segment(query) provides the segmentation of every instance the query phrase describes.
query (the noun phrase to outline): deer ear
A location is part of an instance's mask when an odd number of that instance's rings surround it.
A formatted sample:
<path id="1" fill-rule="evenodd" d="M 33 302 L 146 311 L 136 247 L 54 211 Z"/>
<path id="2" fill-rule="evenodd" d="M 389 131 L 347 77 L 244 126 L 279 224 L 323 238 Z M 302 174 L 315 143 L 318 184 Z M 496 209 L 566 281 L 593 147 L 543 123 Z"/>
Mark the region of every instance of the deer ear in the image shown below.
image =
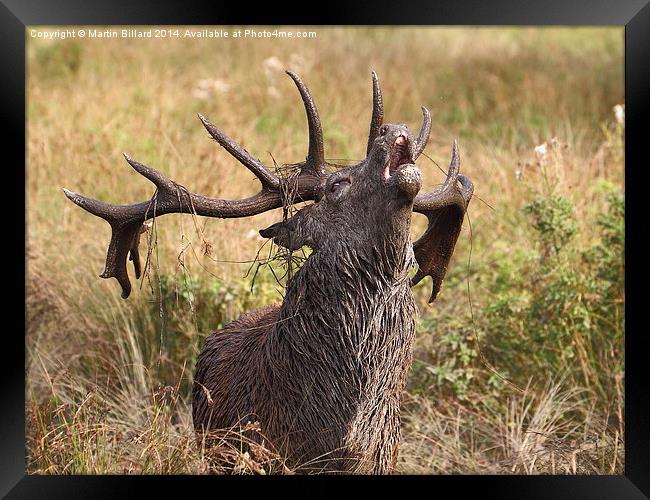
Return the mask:
<path id="1" fill-rule="evenodd" d="M 272 225 L 265 229 L 259 231 L 260 235 L 265 238 L 272 238 L 274 243 L 291 251 L 299 250 L 303 245 L 309 245 L 309 242 L 306 237 L 302 235 L 298 222 L 297 215 L 284 221 Z"/>

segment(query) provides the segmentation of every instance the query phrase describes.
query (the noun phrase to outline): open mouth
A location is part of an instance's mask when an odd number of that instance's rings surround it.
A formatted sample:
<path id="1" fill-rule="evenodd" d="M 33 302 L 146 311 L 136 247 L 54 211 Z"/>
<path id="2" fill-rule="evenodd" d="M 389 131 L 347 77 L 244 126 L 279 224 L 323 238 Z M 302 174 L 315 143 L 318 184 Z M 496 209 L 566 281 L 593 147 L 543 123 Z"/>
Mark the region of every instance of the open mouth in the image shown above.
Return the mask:
<path id="1" fill-rule="evenodd" d="M 389 159 L 384 170 L 384 179 L 387 180 L 391 178 L 397 170 L 398 171 L 403 166 L 407 164 L 411 164 L 413 161 L 411 157 L 409 145 L 409 139 L 404 135 L 399 135 L 395 140 L 390 155 Z"/>

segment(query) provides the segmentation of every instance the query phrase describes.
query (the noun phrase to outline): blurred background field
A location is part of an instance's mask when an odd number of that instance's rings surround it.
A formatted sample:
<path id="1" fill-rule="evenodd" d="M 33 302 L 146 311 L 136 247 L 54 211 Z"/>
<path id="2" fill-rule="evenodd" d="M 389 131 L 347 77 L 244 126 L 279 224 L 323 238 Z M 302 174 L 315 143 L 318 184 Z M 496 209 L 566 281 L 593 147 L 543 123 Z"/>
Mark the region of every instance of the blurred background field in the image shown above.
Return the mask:
<path id="1" fill-rule="evenodd" d="M 403 434 L 399 462 L 400 473 L 621 474 L 624 470 L 624 159 L 623 30 L 619 28 L 386 28 L 316 29 L 316 39 L 274 40 L 154 40 L 108 39 L 28 40 L 27 164 L 28 308 L 26 375 L 27 467 L 30 473 L 205 473 L 208 468 L 192 433 L 189 395 L 194 362 L 206 336 L 245 311 L 282 299 L 275 275 L 283 269 L 250 262 L 268 255 L 269 245 L 256 232 L 281 218 L 281 210 L 246 219 L 222 220 L 170 215 L 155 221 L 149 272 L 125 302 L 115 280 L 101 280 L 110 227 L 67 201 L 61 187 L 116 204 L 150 199 L 154 188 L 123 161 L 122 152 L 161 171 L 189 189 L 212 197 L 243 198 L 258 190 L 255 178 L 209 138 L 195 114 L 201 113 L 267 164 L 297 162 L 306 156 L 307 128 L 300 97 L 284 69 L 296 71 L 309 87 L 320 109 L 327 156 L 341 163 L 360 161 L 364 154 L 371 108 L 370 70 L 375 70 L 381 79 L 387 121 L 419 130 L 422 104 L 433 113 L 432 137 L 419 163 L 428 189 L 443 181 L 454 137 L 459 140 L 462 170 L 477 187 L 440 296 L 433 305 L 426 305 L 430 284 L 426 281 L 414 289 L 419 303 L 418 336 L 403 412 Z M 242 454 L 237 472 L 269 473 L 267 465 Z M 414 218 L 413 238 L 423 231 L 425 220 Z"/>

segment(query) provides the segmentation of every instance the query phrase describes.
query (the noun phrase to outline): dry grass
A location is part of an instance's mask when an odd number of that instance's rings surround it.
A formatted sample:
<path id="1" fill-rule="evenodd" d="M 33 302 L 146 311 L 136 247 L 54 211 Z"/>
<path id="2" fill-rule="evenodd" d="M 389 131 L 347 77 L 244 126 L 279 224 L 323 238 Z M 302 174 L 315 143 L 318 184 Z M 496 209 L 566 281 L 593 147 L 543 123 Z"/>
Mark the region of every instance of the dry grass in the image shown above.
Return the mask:
<path id="1" fill-rule="evenodd" d="M 130 203 L 150 198 L 153 186 L 130 169 L 121 155 L 126 152 L 196 192 L 215 197 L 242 198 L 259 189 L 253 176 L 212 142 L 196 117 L 198 111 L 268 164 L 297 162 L 306 155 L 306 124 L 298 93 L 281 69 L 295 70 L 307 83 L 320 107 L 328 158 L 358 160 L 362 157 L 370 112 L 370 69 L 376 70 L 381 78 L 388 122 L 403 122 L 417 130 L 423 103 L 433 112 L 433 130 L 421 164 L 428 188 L 442 181 L 453 138 L 459 138 L 463 171 L 473 179 L 477 190 L 469 212 L 472 226 L 472 263 L 484 269 L 496 249 L 528 244 L 520 209 L 543 179 L 553 178 L 557 190 L 574 201 L 578 223 L 586 226 L 602 205 L 597 182 L 623 183 L 622 144 L 613 127 L 613 106 L 623 102 L 622 57 L 623 32 L 619 29 L 393 29 L 318 29 L 318 39 L 297 41 L 104 40 L 28 41 L 28 146 L 27 197 L 28 256 L 27 407 L 29 472 L 39 473 L 206 473 L 204 450 L 195 442 L 190 420 L 189 393 L 193 363 L 206 335 L 238 314 L 281 297 L 269 270 L 260 268 L 259 282 L 251 292 L 249 265 L 232 262 L 253 260 L 263 242 L 254 231 L 278 220 L 279 211 L 246 219 L 193 221 L 191 217 L 169 216 L 157 221 L 151 273 L 128 301 L 121 301 L 117 283 L 98 279 L 110 234 L 108 226 L 65 200 L 61 186 L 111 203 Z M 497 401 L 486 405 L 411 394 L 406 405 L 399 471 L 411 473 L 622 473 L 623 430 L 589 389 L 559 385 L 531 385 L 523 395 L 504 387 Z M 445 290 L 432 309 L 443 312 L 456 307 L 469 308 L 463 283 Z M 268 455 L 240 457 L 236 472 L 278 472 Z M 469 224 L 465 224 L 451 269 L 464 270 L 470 251 Z M 205 305 L 193 287 L 219 277 L 218 301 Z M 159 274 L 175 278 L 164 307 L 155 302 L 162 289 Z M 550 152 L 543 176 L 534 148 L 546 141 Z M 479 278 L 472 282 L 472 295 L 479 309 L 486 290 Z M 426 284 L 416 289 L 423 316 L 429 314 Z M 622 422 L 622 396 L 612 410 Z M 421 233 L 425 222 L 417 217 L 413 234 Z M 419 337 L 416 358 L 429 339 Z"/>
<path id="2" fill-rule="evenodd" d="M 400 456 L 401 471 L 417 474 L 459 473 L 464 474 L 577 474 L 620 473 L 624 468 L 622 448 L 623 444 L 622 432 L 610 433 L 603 419 L 594 415 L 589 399 L 576 388 L 567 389 L 558 383 L 534 394 L 529 388 L 522 394 L 516 393 L 507 397 L 504 413 L 499 409 L 486 407 L 482 412 L 455 402 L 436 402 L 417 396 L 408 401 L 404 429 L 405 434 Z"/>

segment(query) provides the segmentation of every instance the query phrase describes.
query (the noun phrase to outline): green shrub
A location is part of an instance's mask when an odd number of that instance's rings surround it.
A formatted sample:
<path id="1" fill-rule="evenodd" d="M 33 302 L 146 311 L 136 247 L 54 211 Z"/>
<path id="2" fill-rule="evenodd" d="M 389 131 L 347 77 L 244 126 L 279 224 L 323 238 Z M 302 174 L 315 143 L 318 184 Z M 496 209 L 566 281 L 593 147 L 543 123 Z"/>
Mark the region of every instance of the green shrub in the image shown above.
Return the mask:
<path id="1" fill-rule="evenodd" d="M 552 195 L 546 198 L 538 198 L 526 204 L 523 209 L 525 214 L 529 215 L 532 220 L 533 227 L 537 232 L 538 240 L 544 247 L 546 253 L 552 252 L 556 253 L 560 252 L 563 247 L 570 242 L 577 232 L 577 226 L 573 212 L 573 207 L 570 201 L 561 196 L 556 195 Z"/>
<path id="2" fill-rule="evenodd" d="M 581 386 L 590 387 L 604 397 L 612 396 L 611 370 L 623 374 L 623 335 L 624 219 L 623 194 L 610 194 L 606 211 L 596 216 L 597 241 L 585 250 L 569 244 L 578 231 L 571 204 L 567 199 L 556 196 L 536 199 L 524 207 L 524 212 L 531 216 L 535 249 L 530 250 L 527 258 L 515 264 L 520 279 L 510 279 L 504 287 L 503 276 L 513 274 L 511 256 L 504 254 L 497 257 L 498 264 L 490 287 L 491 295 L 481 317 L 486 333 L 485 345 L 491 359 L 498 359 L 500 365 L 508 366 L 515 381 L 525 385 L 530 377 L 541 382 L 568 374 Z"/>
<path id="3" fill-rule="evenodd" d="M 450 395 L 461 400 L 480 394 L 479 404 L 498 399 L 505 378 L 521 387 L 569 377 L 576 386 L 590 388 L 604 400 L 614 399 L 616 389 L 614 378 L 623 376 L 624 261 L 624 201 L 622 193 L 609 193 L 603 211 L 594 215 L 590 229 L 595 229 L 592 241 L 586 248 L 576 244 L 579 228 L 571 200 L 556 195 L 540 196 L 523 206 L 523 213 L 530 219 L 531 237 L 520 248 L 502 247 L 487 266 L 475 265 L 473 281 L 486 284 L 478 299 L 474 296 L 474 318 L 468 303 L 458 300 L 421 318 L 418 324 L 420 340 L 428 333 L 431 341 L 417 349 L 409 389 L 412 393 L 439 396 Z M 466 283 L 460 279 L 447 284 L 459 296 Z"/>
<path id="4" fill-rule="evenodd" d="M 427 394 L 433 391 L 444 392 L 450 392 L 463 401 L 466 397 L 468 389 L 476 375 L 475 359 L 478 355 L 473 338 L 471 324 L 459 318 L 444 317 L 440 318 L 430 316 L 422 319 L 418 327 L 422 331 L 437 332 L 432 337 L 431 349 L 424 355 L 421 351 L 419 358 L 415 359 L 410 379 L 410 391 L 415 394 Z"/>

